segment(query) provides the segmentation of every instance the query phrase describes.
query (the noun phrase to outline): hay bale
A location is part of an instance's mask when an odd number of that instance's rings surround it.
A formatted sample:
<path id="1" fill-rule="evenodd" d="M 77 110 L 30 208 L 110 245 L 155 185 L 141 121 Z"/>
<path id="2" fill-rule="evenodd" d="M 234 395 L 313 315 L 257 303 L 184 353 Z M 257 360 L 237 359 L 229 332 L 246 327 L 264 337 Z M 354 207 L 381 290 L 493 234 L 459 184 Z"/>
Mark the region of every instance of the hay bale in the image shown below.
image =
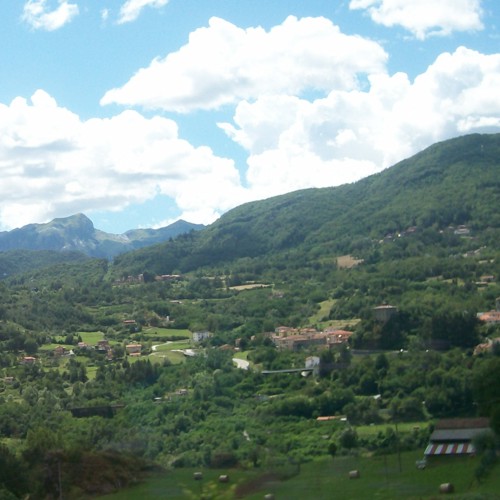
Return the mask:
<path id="1" fill-rule="evenodd" d="M 454 493 L 454 487 L 452 483 L 442 483 L 439 488 L 439 493 L 442 494 L 449 494 Z"/>
<path id="2" fill-rule="evenodd" d="M 196 480 L 201 480 L 203 479 L 203 475 L 202 472 L 194 472 L 193 475 L 193 479 Z"/>
<path id="3" fill-rule="evenodd" d="M 349 479 L 358 479 L 360 478 L 360 474 L 359 470 L 353 470 L 349 472 Z"/>
<path id="4" fill-rule="evenodd" d="M 274 500 L 275 498 L 274 494 L 270 493 L 269 493 L 264 496 L 264 500 Z"/>
<path id="5" fill-rule="evenodd" d="M 229 481 L 229 476 L 227 475 L 220 475 L 218 480 L 219 480 L 220 483 L 228 483 Z"/>

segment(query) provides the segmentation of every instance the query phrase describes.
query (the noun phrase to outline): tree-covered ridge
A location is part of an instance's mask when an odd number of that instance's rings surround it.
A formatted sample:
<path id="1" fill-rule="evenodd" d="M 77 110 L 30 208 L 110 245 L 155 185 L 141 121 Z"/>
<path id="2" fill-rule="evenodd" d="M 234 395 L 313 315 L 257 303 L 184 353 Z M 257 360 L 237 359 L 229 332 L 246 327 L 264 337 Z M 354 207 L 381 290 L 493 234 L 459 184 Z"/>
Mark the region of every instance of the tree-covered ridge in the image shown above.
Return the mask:
<path id="1" fill-rule="evenodd" d="M 81 263 L 87 259 L 88 257 L 81 253 L 77 252 L 63 252 L 44 250 L 19 250 L 0 252 L 0 279 L 4 279 L 15 275 L 25 273 L 39 269 L 50 267 L 63 262 L 69 263 L 73 262 Z"/>
<path id="2" fill-rule="evenodd" d="M 132 269 L 146 268 L 154 262 L 157 272 L 188 271 L 196 268 L 246 257 L 264 257 L 293 251 L 301 253 L 308 259 L 326 255 L 361 252 L 369 248 L 374 240 L 378 240 L 390 233 L 399 233 L 415 227 L 422 231 L 428 228 L 446 229 L 450 225 L 466 225 L 472 230 L 485 231 L 484 238 L 493 238 L 500 226 L 500 220 L 496 208 L 500 203 L 498 176 L 500 165 L 500 134 L 484 135 L 475 134 L 439 143 L 414 156 L 384 171 L 353 184 L 333 188 L 309 189 L 242 205 L 225 214 L 211 226 L 189 237 L 116 258 L 117 268 Z"/>

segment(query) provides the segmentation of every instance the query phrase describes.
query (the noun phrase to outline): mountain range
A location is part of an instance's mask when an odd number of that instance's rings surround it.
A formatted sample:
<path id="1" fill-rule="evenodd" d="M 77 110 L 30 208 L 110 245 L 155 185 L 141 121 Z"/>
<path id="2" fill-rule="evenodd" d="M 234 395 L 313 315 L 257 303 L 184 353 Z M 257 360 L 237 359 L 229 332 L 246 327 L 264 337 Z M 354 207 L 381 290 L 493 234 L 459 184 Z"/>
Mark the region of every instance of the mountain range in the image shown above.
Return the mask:
<path id="1" fill-rule="evenodd" d="M 452 226 L 467 225 L 471 230 L 493 241 L 500 229 L 500 134 L 473 134 L 452 139 L 433 145 L 419 153 L 381 172 L 354 183 L 337 187 L 302 190 L 260 201 L 247 203 L 231 210 L 207 227 L 180 221 L 161 229 L 137 229 L 118 235 L 106 233 L 95 229 L 91 220 L 82 214 L 56 219 L 46 224 L 31 224 L 12 231 L 0 233 L 0 252 L 24 250 L 65 251 L 66 258 L 71 260 L 71 251 L 91 257 L 113 258 L 116 273 L 133 274 L 148 271 L 155 273 L 189 272 L 203 266 L 220 265 L 244 258 L 269 260 L 289 259 L 296 255 L 311 262 L 333 256 L 351 253 L 361 255 L 376 241 L 388 235 L 402 233 L 413 227 L 423 232 L 426 228 L 443 229 Z"/>
<path id="2" fill-rule="evenodd" d="M 34 250 L 80 252 L 90 257 L 111 258 L 121 253 L 163 242 L 188 232 L 203 229 L 203 225 L 193 224 L 180 220 L 168 226 L 157 229 L 134 229 L 121 234 L 111 234 L 96 229 L 88 217 L 81 213 L 64 218 L 57 218 L 48 223 L 38 224 L 31 224 L 9 231 L 0 232 L 0 252 L 15 250 Z"/>

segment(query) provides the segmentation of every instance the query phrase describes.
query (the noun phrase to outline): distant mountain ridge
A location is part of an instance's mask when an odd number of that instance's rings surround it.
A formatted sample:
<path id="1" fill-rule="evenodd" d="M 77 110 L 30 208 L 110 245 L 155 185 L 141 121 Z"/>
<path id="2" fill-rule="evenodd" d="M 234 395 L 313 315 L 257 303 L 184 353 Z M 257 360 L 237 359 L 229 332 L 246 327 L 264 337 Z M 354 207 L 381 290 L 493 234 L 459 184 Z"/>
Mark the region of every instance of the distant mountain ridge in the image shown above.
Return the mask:
<path id="1" fill-rule="evenodd" d="M 180 235 L 205 228 L 200 224 L 194 224 L 181 220 L 163 228 L 155 229 L 134 229 L 121 234 L 112 234 L 96 229 L 90 219 L 82 213 L 63 218 L 57 218 L 47 223 L 31 224 L 9 231 L 0 232 L 0 253 L 15 250 L 39 250 L 79 252 L 91 257 L 110 258 L 122 253 L 163 242 Z"/>

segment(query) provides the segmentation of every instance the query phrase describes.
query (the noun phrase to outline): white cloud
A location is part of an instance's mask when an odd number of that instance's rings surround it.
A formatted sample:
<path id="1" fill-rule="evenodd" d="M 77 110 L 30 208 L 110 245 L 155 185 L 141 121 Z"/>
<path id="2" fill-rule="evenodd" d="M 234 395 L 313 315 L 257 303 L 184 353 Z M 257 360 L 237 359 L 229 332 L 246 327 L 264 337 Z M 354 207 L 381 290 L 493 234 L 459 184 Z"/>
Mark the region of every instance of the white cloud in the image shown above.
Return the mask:
<path id="1" fill-rule="evenodd" d="M 138 71 L 124 86 L 108 91 L 101 100 L 102 105 L 114 103 L 185 112 L 197 109 L 214 109 L 227 104 L 234 104 L 244 99 L 252 100 L 264 94 L 281 93 L 299 95 L 311 90 L 324 93 L 332 89 L 352 89 L 359 85 L 359 76 L 384 71 L 387 55 L 380 45 L 364 38 L 344 34 L 330 21 L 324 18 L 302 18 L 288 17 L 283 23 L 266 32 L 262 27 L 242 29 L 220 18 L 211 18 L 208 27 L 201 28 L 191 33 L 188 44 L 163 59 L 155 59 L 149 66 Z"/>
<path id="2" fill-rule="evenodd" d="M 261 28 L 241 29 L 220 19 L 212 19 L 208 27 L 194 32 L 186 46 L 138 73 L 123 88 L 108 92 L 102 102 L 123 102 L 180 111 L 214 108 L 223 104 L 235 106 L 232 122 L 219 124 L 231 140 L 239 144 L 248 154 L 244 184 L 232 160 L 216 156 L 209 147 L 195 147 L 179 137 L 177 123 L 160 115 L 147 118 L 130 109 L 110 118 L 83 120 L 42 91 L 37 91 L 29 101 L 19 97 L 7 105 L 0 104 L 0 226 L 7 228 L 75 213 L 118 209 L 162 195 L 172 198 L 187 221 L 209 223 L 226 210 L 244 202 L 307 187 L 333 186 L 357 180 L 389 166 L 435 142 L 464 133 L 500 131 L 500 54 L 487 55 L 464 47 L 439 55 L 426 70 L 411 81 L 406 73 L 387 74 L 387 55 L 377 43 L 342 34 L 328 19 L 289 19 L 267 32 Z"/>
<path id="3" fill-rule="evenodd" d="M 239 104 L 235 112 L 233 124 L 224 123 L 220 125 L 232 139 L 245 148 L 249 153 L 247 177 L 249 189 L 256 197 L 265 197 L 307 187 L 332 186 L 354 181 L 387 167 L 438 141 L 466 133 L 500 131 L 500 102 L 497 97 L 500 86 L 500 54 L 486 55 L 460 46 L 454 53 L 441 54 L 431 66 L 412 83 L 403 72 L 392 76 L 381 74 L 371 76 L 369 90 L 334 90 L 324 98 L 309 101 L 295 97 L 277 96 L 265 96 L 251 103 L 245 101 Z"/>
<path id="4" fill-rule="evenodd" d="M 142 10 L 146 7 L 156 8 L 160 8 L 166 5 L 169 0 L 127 0 L 121 7 L 119 15 L 118 24 L 128 23 L 136 20 L 139 16 Z"/>
<path id="5" fill-rule="evenodd" d="M 471 31 L 483 29 L 482 18 L 481 0 L 350 0 L 350 9 L 358 9 L 367 10 L 372 20 L 377 23 L 388 27 L 400 26 L 409 31 L 418 39 L 424 39 L 432 35 L 446 36 L 456 31 Z"/>
<path id="6" fill-rule="evenodd" d="M 0 210 L 0 227 L 13 228 L 32 222 L 40 222 L 82 211 L 121 209 L 133 203 L 141 203 L 160 194 L 171 197 L 188 221 L 210 223 L 222 212 L 244 201 L 247 195 L 241 187 L 239 174 L 232 160 L 218 157 L 207 147 L 194 147 L 178 136 L 177 125 L 171 120 L 160 117 L 146 118 L 134 111 L 127 111 L 108 119 L 91 119 L 83 122 L 75 113 L 58 106 L 54 99 L 39 89 L 29 101 L 18 97 L 9 105 L 0 104 Z"/>
<path id="7" fill-rule="evenodd" d="M 23 10 L 22 20 L 35 29 L 39 29 L 47 31 L 55 31 L 70 22 L 73 18 L 79 14 L 79 9 L 77 4 L 72 4 L 65 0 L 59 0 L 57 7 L 51 9 L 47 4 L 47 0 L 28 0 L 25 4 Z"/>
<path id="8" fill-rule="evenodd" d="M 101 19 L 104 23 L 105 22 L 108 20 L 110 14 L 109 9 L 105 8 L 100 11 Z"/>

